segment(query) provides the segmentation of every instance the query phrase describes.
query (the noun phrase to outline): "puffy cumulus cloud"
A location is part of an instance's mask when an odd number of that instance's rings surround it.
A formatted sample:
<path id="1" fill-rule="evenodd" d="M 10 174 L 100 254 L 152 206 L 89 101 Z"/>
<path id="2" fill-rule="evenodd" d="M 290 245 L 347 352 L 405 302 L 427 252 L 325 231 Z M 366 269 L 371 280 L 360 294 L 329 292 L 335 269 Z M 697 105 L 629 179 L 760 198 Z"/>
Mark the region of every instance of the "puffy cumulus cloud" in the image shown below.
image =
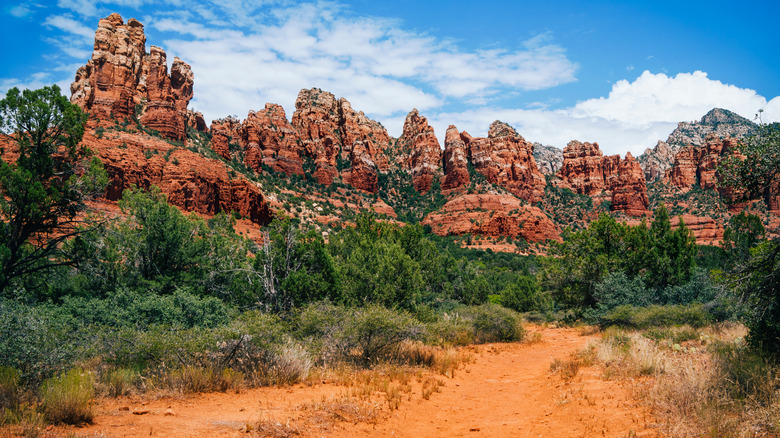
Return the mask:
<path id="1" fill-rule="evenodd" d="M 593 99 L 578 103 L 572 110 L 572 114 L 579 117 L 597 117 L 629 124 L 642 123 L 653 121 L 680 121 L 697 119 L 714 107 L 726 108 L 748 118 L 753 118 L 757 111 L 766 105 L 768 101 L 753 90 L 741 88 L 710 79 L 705 72 L 682 73 L 672 76 L 645 71 L 634 81 L 621 80 L 615 83 L 608 97 Z"/>
<path id="2" fill-rule="evenodd" d="M 603 151 L 610 154 L 630 152 L 636 156 L 644 152 L 645 148 L 654 146 L 658 140 L 665 140 L 679 121 L 697 121 L 710 110 L 717 107 L 727 109 L 752 120 L 760 109 L 763 122 L 780 121 L 780 96 L 768 101 L 753 90 L 738 87 L 710 79 L 705 72 L 683 73 L 672 76 L 645 71 L 634 81 L 621 80 L 614 84 L 608 96 L 581 101 L 572 107 L 555 110 L 549 110 L 544 107 L 524 110 L 483 107 L 478 109 L 455 113 L 441 113 L 431 116 L 435 130 L 442 138 L 448 124 L 455 124 L 460 129 L 468 130 L 472 135 L 486 135 L 489 124 L 498 119 L 511 124 L 528 140 L 563 147 L 572 139 L 598 142 Z"/>

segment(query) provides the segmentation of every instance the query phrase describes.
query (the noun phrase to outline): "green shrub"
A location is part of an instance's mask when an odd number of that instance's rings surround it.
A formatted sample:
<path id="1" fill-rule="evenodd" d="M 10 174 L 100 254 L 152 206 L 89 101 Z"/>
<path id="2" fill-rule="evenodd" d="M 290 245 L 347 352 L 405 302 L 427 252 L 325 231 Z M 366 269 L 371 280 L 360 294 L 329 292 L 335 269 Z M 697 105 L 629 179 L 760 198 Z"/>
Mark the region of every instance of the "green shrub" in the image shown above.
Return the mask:
<path id="1" fill-rule="evenodd" d="M 108 395 L 115 397 L 129 395 L 139 380 L 140 376 L 139 373 L 132 369 L 126 368 L 121 368 L 112 370 L 105 374 L 105 383 Z"/>
<path id="2" fill-rule="evenodd" d="M 664 327 L 687 325 L 696 328 L 702 327 L 712 322 L 712 317 L 703 305 L 699 304 L 673 305 L 662 306 L 654 305 L 646 307 L 619 306 L 599 319 L 599 324 L 604 327 L 613 325 L 622 327 L 635 328 Z"/>
<path id="3" fill-rule="evenodd" d="M 508 285 L 500 294 L 500 304 L 506 307 L 519 312 L 526 312 L 535 310 L 539 310 L 542 306 L 542 299 L 540 296 L 540 289 L 538 284 L 534 278 L 529 276 L 521 276 L 514 282 Z"/>
<path id="4" fill-rule="evenodd" d="M 473 326 L 474 340 L 481 343 L 494 342 L 505 342 L 522 340 L 525 334 L 522 324 L 522 319 L 519 313 L 501 306 L 489 303 L 480 306 L 468 307 L 463 307 L 458 310 L 463 318 Z"/>
<path id="5" fill-rule="evenodd" d="M 55 423 L 64 423 L 73 424 L 90 423 L 94 415 L 90 402 L 94 395 L 94 381 L 91 374 L 81 369 L 73 369 L 63 374 L 46 380 L 41 387 L 41 397 L 43 410 L 48 421 Z"/>

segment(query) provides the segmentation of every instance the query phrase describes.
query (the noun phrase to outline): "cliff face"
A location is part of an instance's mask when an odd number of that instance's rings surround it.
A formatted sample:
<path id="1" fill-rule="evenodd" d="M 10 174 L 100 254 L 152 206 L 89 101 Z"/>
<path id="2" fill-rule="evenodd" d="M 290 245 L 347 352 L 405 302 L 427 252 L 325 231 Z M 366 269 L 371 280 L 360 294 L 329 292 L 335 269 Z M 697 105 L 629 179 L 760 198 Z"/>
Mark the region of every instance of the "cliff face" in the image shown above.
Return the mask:
<path id="1" fill-rule="evenodd" d="M 603 156 L 597 143 L 582 143 L 573 139 L 563 151 L 564 160 L 561 170 L 558 174 L 562 181 L 562 185 L 579 194 L 591 196 L 601 196 L 610 198 L 612 211 L 621 211 L 633 216 L 638 216 L 646 214 L 649 203 L 644 175 L 640 165 L 629 152 L 623 161 L 619 155 Z"/>
<path id="2" fill-rule="evenodd" d="M 737 145 L 737 140 L 731 138 L 721 139 L 711 133 L 705 140 L 704 145 L 690 145 L 683 148 L 677 153 L 673 164 L 666 174 L 666 181 L 679 188 L 688 189 L 698 183 L 702 189 L 718 189 L 717 167 L 722 157 L 730 153 Z"/>
<path id="3" fill-rule="evenodd" d="M 87 64 L 79 69 L 71 86 L 71 101 L 81 106 L 93 121 L 115 119 L 123 119 L 139 115 L 141 123 L 151 129 L 158 130 L 163 137 L 184 142 L 186 138 L 186 128 L 188 119 L 187 106 L 193 95 L 193 75 L 189 65 L 175 57 L 169 76 L 167 69 L 167 60 L 165 51 L 153 45 L 147 55 L 145 46 L 146 40 L 143 25 L 135 19 L 129 19 L 126 25 L 117 13 L 100 20 L 96 33 L 92 57 Z"/>
<path id="4" fill-rule="evenodd" d="M 292 118 L 292 125 L 299 135 L 305 154 L 313 158 L 315 165 L 315 177 L 320 184 L 330 185 L 339 175 L 356 188 L 373 193 L 377 190 L 379 171 L 388 171 L 389 161 L 384 151 L 389 148 L 390 138 L 383 126 L 367 117 L 361 112 L 355 112 L 348 101 L 342 98 L 337 100 L 333 94 L 315 88 L 308 90 L 301 90 L 296 101 L 296 109 Z"/>
<path id="5" fill-rule="evenodd" d="M 543 145 L 540 143 L 536 142 L 533 143 L 534 149 L 533 155 L 542 174 L 547 175 L 555 175 L 561 168 L 563 164 L 563 155 L 562 150 L 552 146 Z"/>
<path id="6" fill-rule="evenodd" d="M 241 126 L 241 144 L 245 149 L 245 164 L 250 168 L 261 173 L 263 164 L 288 175 L 296 174 L 303 175 L 301 151 L 299 137 L 297 132 L 288 121 L 284 109 L 279 105 L 267 103 L 262 111 L 250 111 L 247 117 Z"/>
<path id="7" fill-rule="evenodd" d="M 560 240 L 560 230 L 539 208 L 525 204 L 515 197 L 508 195 L 474 194 L 468 194 L 454 198 L 445 204 L 441 209 L 426 216 L 422 223 L 430 226 L 433 232 L 439 235 L 460 235 L 468 233 L 475 235 L 522 237 L 527 240 L 536 242 L 548 240 Z"/>
<path id="8" fill-rule="evenodd" d="M 445 142 L 445 148 L 443 158 L 443 166 L 445 177 L 442 186 L 442 190 L 446 191 L 455 190 L 468 185 L 470 182 L 470 178 L 468 170 L 468 160 L 467 156 L 466 145 L 460 134 L 455 126 L 450 125 L 446 131 Z"/>
<path id="9" fill-rule="evenodd" d="M 415 190 L 422 193 L 427 192 L 431 187 L 434 181 L 441 176 L 442 151 L 433 129 L 428 123 L 427 119 L 419 114 L 417 109 L 413 109 L 406 117 L 402 135 L 397 141 L 398 155 L 398 164 L 412 175 L 412 179 Z"/>
<path id="10" fill-rule="evenodd" d="M 231 155 L 229 145 L 230 143 L 239 144 L 242 139 L 241 130 L 241 122 L 233 117 L 229 117 L 212 121 L 210 128 L 211 137 L 211 147 L 218 155 L 226 160 L 231 160 Z"/>
<path id="11" fill-rule="evenodd" d="M 461 133 L 461 138 L 466 144 L 468 159 L 477 171 L 486 177 L 487 181 L 501 186 L 517 196 L 530 202 L 537 202 L 541 200 L 546 183 L 544 177 L 539 170 L 533 155 L 533 145 L 520 136 L 511 126 L 496 120 L 490 127 L 487 138 L 473 138 L 465 132 Z"/>

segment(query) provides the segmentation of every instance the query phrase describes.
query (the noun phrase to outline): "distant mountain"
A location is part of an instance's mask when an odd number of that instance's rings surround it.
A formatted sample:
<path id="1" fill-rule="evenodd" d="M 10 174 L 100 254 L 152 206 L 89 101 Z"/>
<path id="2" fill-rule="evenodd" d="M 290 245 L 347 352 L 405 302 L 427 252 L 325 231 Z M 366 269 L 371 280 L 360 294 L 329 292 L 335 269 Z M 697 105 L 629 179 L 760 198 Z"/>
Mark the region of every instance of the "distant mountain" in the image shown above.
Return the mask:
<path id="1" fill-rule="evenodd" d="M 752 134 L 756 128 L 756 124 L 745 118 L 729 110 L 718 108 L 713 108 L 698 121 L 690 122 L 679 122 L 677 127 L 669 136 L 665 142 L 660 140 L 653 149 L 647 148 L 643 154 L 638 158 L 643 170 L 647 181 L 653 181 L 663 177 L 666 170 L 673 164 L 675 155 L 682 147 L 690 145 L 699 146 L 704 145 L 707 135 L 713 134 L 722 139 L 727 137 L 740 138 Z"/>

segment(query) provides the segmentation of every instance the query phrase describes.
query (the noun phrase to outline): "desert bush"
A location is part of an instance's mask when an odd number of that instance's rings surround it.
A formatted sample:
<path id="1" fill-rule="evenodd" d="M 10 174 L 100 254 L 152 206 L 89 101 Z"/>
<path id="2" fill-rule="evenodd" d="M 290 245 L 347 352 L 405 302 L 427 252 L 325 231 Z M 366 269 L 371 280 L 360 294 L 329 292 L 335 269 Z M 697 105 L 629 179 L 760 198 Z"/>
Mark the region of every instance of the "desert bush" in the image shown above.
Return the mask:
<path id="1" fill-rule="evenodd" d="M 522 340 L 525 332 L 522 326 L 522 319 L 519 313 L 495 304 L 490 303 L 479 306 L 459 308 L 459 312 L 463 318 L 473 326 L 474 340 L 481 343 L 494 342 L 503 342 L 518 341 Z"/>
<path id="2" fill-rule="evenodd" d="M 48 379 L 41 385 L 40 393 L 43 409 L 47 420 L 53 423 L 64 423 L 73 424 L 88 423 L 92 421 L 94 414 L 90 402 L 94 395 L 94 380 L 91 374 L 81 369 L 73 369 L 59 376 Z"/>
<path id="3" fill-rule="evenodd" d="M 643 308 L 639 308 L 627 305 L 617 307 L 600 318 L 599 324 L 603 327 L 612 325 L 630 328 L 667 327 L 679 325 L 688 325 L 695 328 L 704 326 L 710 323 L 713 318 L 707 311 L 704 305 L 697 304 L 689 305 L 676 305 L 660 306 L 654 305 Z"/>
<path id="4" fill-rule="evenodd" d="M 105 372 L 103 378 L 107 394 L 114 397 L 129 395 L 140 379 L 140 374 L 135 370 L 127 368 L 119 368 Z"/>

